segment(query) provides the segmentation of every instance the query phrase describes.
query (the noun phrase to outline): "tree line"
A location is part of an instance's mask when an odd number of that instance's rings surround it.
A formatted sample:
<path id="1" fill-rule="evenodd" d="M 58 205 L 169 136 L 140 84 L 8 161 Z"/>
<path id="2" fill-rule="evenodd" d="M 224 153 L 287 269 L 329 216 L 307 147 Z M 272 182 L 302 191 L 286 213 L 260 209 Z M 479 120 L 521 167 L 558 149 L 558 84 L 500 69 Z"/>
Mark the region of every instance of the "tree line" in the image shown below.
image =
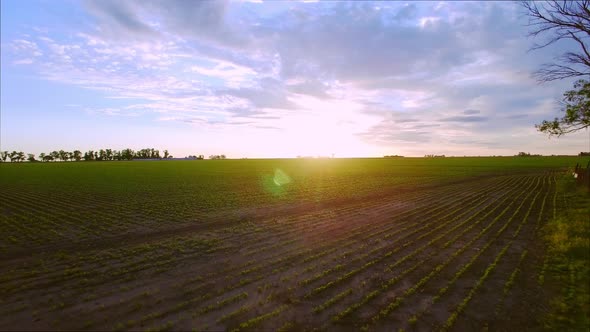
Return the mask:
<path id="1" fill-rule="evenodd" d="M 122 160 L 145 159 L 170 159 L 174 157 L 169 154 L 168 150 L 164 150 L 160 155 L 160 151 L 152 148 L 147 148 L 136 151 L 128 148 L 121 150 L 106 149 L 94 150 L 90 150 L 83 153 L 79 150 L 67 151 L 62 150 L 39 154 L 39 159 L 36 159 L 34 154 L 28 154 L 25 159 L 25 153 L 21 151 L 0 151 L 0 160 L 6 163 L 8 158 L 11 162 L 21 162 L 27 160 L 31 162 L 42 161 L 40 162 L 63 161 L 109 161 Z"/>
<path id="2" fill-rule="evenodd" d="M 205 158 L 204 155 L 189 155 L 184 159 L 202 160 L 206 159 Z M 215 160 L 220 159 L 225 159 L 227 158 L 226 155 L 222 154 L 220 155 L 211 155 L 210 154 L 209 159 Z"/>

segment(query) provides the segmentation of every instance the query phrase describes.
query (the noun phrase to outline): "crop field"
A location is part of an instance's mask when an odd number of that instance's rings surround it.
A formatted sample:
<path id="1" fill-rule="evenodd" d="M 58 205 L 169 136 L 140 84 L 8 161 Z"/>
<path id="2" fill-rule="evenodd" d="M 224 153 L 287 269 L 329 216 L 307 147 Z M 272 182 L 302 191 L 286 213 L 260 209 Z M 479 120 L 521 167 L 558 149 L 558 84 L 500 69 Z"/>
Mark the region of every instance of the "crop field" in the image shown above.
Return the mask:
<path id="1" fill-rule="evenodd" d="M 238 331 L 367 330 L 371 331 L 414 330 L 533 329 L 547 299 L 543 285 L 544 249 L 539 233 L 541 226 L 567 206 L 555 182 L 568 166 L 588 162 L 588 158 L 566 157 L 484 157 L 468 158 L 314 159 L 93 162 L 0 164 L 0 330 L 218 330 Z"/>

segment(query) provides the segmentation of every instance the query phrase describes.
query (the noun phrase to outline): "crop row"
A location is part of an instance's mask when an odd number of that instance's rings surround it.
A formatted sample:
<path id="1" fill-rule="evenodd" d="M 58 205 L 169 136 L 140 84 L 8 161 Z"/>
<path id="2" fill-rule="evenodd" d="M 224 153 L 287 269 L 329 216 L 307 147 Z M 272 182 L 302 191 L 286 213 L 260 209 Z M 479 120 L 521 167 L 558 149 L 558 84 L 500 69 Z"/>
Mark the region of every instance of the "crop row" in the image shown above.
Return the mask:
<path id="1" fill-rule="evenodd" d="M 417 264 L 416 266 L 420 265 L 421 264 Z"/>
<path id="2" fill-rule="evenodd" d="M 258 270 L 258 269 L 257 268 L 257 270 Z"/>
<path id="3" fill-rule="evenodd" d="M 407 301 L 407 297 L 414 294 L 435 276 L 438 274 L 461 254 L 467 250 L 474 243 L 490 230 L 493 225 L 499 220 L 512 204 L 512 202 L 502 213 L 495 218 L 483 229 L 479 233 L 460 248 L 451 254 L 447 256 L 447 259 L 438 265 L 416 283 L 404 291 L 401 296 L 396 297 L 388 306 L 380 311 L 378 315 L 374 316 L 372 320 L 373 325 L 379 321 L 379 320 L 385 318 L 390 315 L 392 311 L 396 309 L 405 301 Z M 503 226 L 488 243 L 491 243 L 497 239 L 512 221 L 514 216 L 516 216 L 526 199 L 526 196 L 522 201 L 521 205 L 513 212 L 512 217 L 509 218 Z M 521 195 L 525 192 L 526 191 L 522 191 Z M 517 202 L 518 195 L 515 200 Z"/>
<path id="4" fill-rule="evenodd" d="M 275 225 L 270 222 L 248 226 L 248 230 L 256 226 L 260 231 L 245 230 L 246 238 L 240 244 L 244 249 L 235 260 L 241 264 L 230 264 L 214 272 L 200 274 L 201 278 L 184 290 L 189 294 L 194 294 L 188 305 L 176 309 L 181 310 L 191 308 L 199 316 L 236 304 L 236 309 L 216 319 L 223 323 L 241 318 L 251 313 L 252 303 L 251 297 L 237 296 L 235 301 L 223 302 L 237 295 L 226 295 L 235 290 L 242 294 L 262 284 L 268 284 L 268 277 L 279 274 L 287 275 L 293 270 L 299 270 L 299 275 L 287 281 L 297 290 L 314 284 L 339 271 L 343 271 L 367 258 L 372 260 L 396 249 L 401 248 L 383 259 L 393 258 L 394 254 L 409 250 L 415 243 L 419 246 L 430 240 L 424 234 L 433 229 L 439 234 L 450 235 L 447 230 L 457 230 L 463 221 L 478 212 L 486 210 L 491 198 L 485 194 L 501 187 L 482 188 L 477 192 L 460 185 L 454 188 L 455 192 L 468 191 L 465 195 L 454 196 L 451 189 L 446 197 L 439 191 L 415 196 L 412 202 L 424 201 L 388 220 L 375 220 L 363 225 L 343 228 L 343 235 L 330 239 L 327 235 L 334 231 L 333 219 L 329 215 L 322 219 L 302 224 L 299 218 L 287 219 Z M 95 282 L 85 283 L 94 287 L 99 286 L 110 278 L 124 279 L 126 275 L 135 275 L 142 271 L 148 279 L 159 269 L 179 266 L 178 274 L 174 274 L 177 282 L 181 283 L 189 279 L 178 264 L 183 260 L 188 263 L 202 255 L 203 249 L 193 250 L 180 242 L 177 249 L 160 248 L 161 254 L 148 254 L 138 261 L 133 253 L 132 267 L 122 253 L 115 254 L 123 265 L 117 267 L 118 272 L 112 271 L 110 264 L 105 264 L 101 274 L 110 270 L 115 273 L 96 278 Z M 319 314 L 338 304 L 342 304 L 359 293 L 348 287 L 315 307 Z M 94 272 L 91 265 L 59 278 L 55 274 L 57 284 L 67 280 L 75 281 L 90 277 L 83 271 Z M 301 244 L 293 239 L 307 232 L 313 233 L 309 241 Z M 41 280 L 47 280 L 47 276 L 39 274 L 28 287 L 39 287 Z M 228 286 L 222 288 L 207 281 L 218 279 L 221 275 Z M 207 254 L 212 257 L 223 256 L 227 249 L 215 250 Z M 167 308 L 154 318 L 173 317 Z M 515 178 L 506 178 L 504 185 L 515 188 L 521 185 L 510 182 Z M 221 242 L 230 241 L 243 233 L 218 238 Z M 424 211 L 424 206 L 430 199 L 435 207 L 430 211 Z M 96 261 L 110 262 L 111 258 L 104 254 Z M 277 238 L 264 238 L 260 236 L 276 233 Z M 263 320 L 255 320 L 247 325 L 257 326 Z M 97 294 L 99 299 L 107 294 L 98 289 Z M 289 311 L 297 306 L 287 306 L 280 312 Z M 380 265 L 382 260 L 370 265 L 367 269 Z M 361 275 L 361 271 L 348 276 L 349 279 L 356 275 Z M 169 303 L 173 298 L 163 299 L 163 303 Z M 235 312 L 235 314 L 222 320 L 220 318 Z M 81 283 L 78 289 L 82 292 L 85 286 Z M 311 274 L 308 278 L 303 278 L 304 273 Z M 422 264 L 413 264 L 417 270 Z M 343 275 L 359 268 L 354 267 Z M 223 242 L 214 247 L 224 247 Z M 247 322 L 257 317 L 241 320 Z M 147 248 L 146 254 L 154 250 Z M 194 309 L 196 303 L 203 304 Z M 346 213 L 339 216 L 348 218 Z M 400 210 L 392 207 L 391 211 Z M 351 216 L 356 211 L 350 210 Z M 272 300 L 269 305 L 278 300 Z M 444 204 L 437 205 L 437 201 Z"/>

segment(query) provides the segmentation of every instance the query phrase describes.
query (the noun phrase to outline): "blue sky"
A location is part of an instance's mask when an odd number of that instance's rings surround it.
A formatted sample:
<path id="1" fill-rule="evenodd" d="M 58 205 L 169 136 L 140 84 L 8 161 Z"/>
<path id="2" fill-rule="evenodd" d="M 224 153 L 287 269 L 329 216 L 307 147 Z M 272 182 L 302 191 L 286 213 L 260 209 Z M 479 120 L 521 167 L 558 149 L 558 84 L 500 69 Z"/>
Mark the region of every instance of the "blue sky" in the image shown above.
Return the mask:
<path id="1" fill-rule="evenodd" d="M 560 115 L 557 99 L 573 84 L 568 80 L 539 85 L 530 76 L 536 68 L 573 46 L 565 43 L 526 53 L 535 41 L 527 37 L 526 17 L 517 4 L 506 2 L 380 2 L 134 1 L 6 1 L 2 1 L 1 34 L 1 149 L 40 153 L 57 149 L 144 148 L 168 149 L 174 156 L 224 154 L 233 157 L 293 157 L 299 155 L 374 156 L 389 154 L 420 156 L 427 154 L 466 155 L 510 155 L 522 151 L 546 154 L 574 154 L 590 149 L 588 131 L 552 140 L 535 130 L 534 124 Z"/>

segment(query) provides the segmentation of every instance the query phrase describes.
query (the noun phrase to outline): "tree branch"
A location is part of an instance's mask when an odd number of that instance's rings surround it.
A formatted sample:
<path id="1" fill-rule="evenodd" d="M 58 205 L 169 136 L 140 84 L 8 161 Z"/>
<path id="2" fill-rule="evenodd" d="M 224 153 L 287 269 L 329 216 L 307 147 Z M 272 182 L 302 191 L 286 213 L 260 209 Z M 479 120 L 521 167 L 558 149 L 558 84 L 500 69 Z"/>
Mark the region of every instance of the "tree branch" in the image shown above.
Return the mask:
<path id="1" fill-rule="evenodd" d="M 584 39 L 590 36 L 590 1 L 554 1 L 545 2 L 541 5 L 532 1 L 525 1 L 520 4 L 528 11 L 529 21 L 527 25 L 532 28 L 528 35 L 534 38 L 546 34 L 551 34 L 548 39 L 540 43 L 535 43 L 528 51 L 534 51 L 556 43 L 561 40 L 572 39 L 581 47 L 581 53 L 567 52 L 556 59 L 556 63 L 550 64 L 544 64 L 542 68 L 536 71 L 533 76 L 541 83 L 560 79 L 590 75 L 590 51 Z"/>

